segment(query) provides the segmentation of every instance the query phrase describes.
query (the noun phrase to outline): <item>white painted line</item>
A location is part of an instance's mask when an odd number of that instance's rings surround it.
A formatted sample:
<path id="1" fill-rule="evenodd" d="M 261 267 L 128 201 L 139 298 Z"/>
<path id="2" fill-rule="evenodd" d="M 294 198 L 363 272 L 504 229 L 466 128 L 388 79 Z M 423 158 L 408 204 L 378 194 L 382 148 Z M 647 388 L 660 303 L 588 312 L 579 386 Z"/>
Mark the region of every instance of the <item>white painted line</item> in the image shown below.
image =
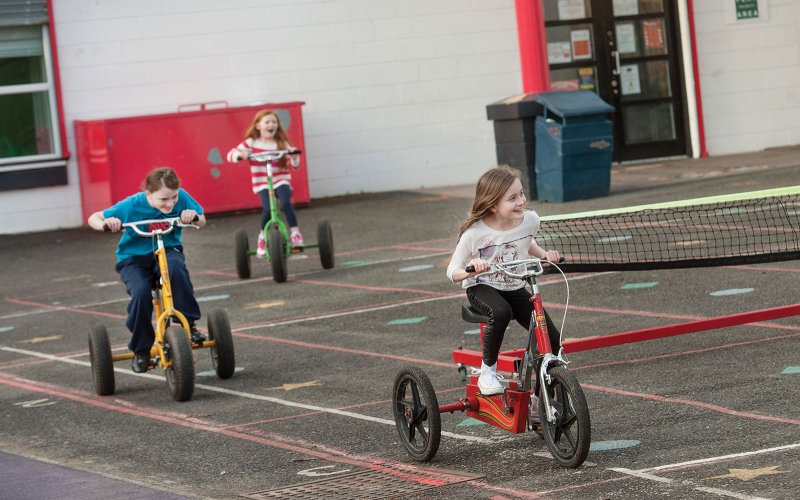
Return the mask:
<path id="1" fill-rule="evenodd" d="M 800 448 L 800 442 L 794 444 L 786 445 L 753 451 L 708 458 L 678 463 L 659 466 L 639 470 L 642 472 L 661 471 L 693 466 L 733 459 L 786 450 Z"/>
<path id="2" fill-rule="evenodd" d="M 630 469 L 624 468 L 609 468 L 609 470 L 640 478 L 658 482 L 667 483 L 671 483 L 674 481 L 672 479 L 664 478 L 645 472 L 641 471 L 635 471 Z"/>
<path id="3" fill-rule="evenodd" d="M 285 406 L 326 413 L 386 425 L 395 426 L 395 421 L 355 413 L 342 410 L 289 401 L 278 398 L 249 393 L 195 383 L 195 387 L 213 392 L 231 395 L 243 398 L 269 402 Z M 87 361 L 82 361 L 64 358 L 58 356 L 27 350 L 3 346 L 0 346 L 0 350 L 71 364 L 90 367 L 91 363 Z M 440 434 L 448 437 L 481 444 L 493 444 L 502 440 L 500 439 L 493 439 L 464 435 L 444 431 Z M 164 376 L 147 373 L 135 373 L 128 369 L 114 368 L 115 373 L 155 380 L 164 381 Z"/>
<path id="4" fill-rule="evenodd" d="M 695 490 L 701 491 L 707 493 L 715 494 L 719 496 L 724 496 L 738 499 L 743 500 L 770 500 L 767 498 L 761 497 L 757 497 L 745 494 L 738 493 L 716 488 L 704 487 L 696 487 Z"/>

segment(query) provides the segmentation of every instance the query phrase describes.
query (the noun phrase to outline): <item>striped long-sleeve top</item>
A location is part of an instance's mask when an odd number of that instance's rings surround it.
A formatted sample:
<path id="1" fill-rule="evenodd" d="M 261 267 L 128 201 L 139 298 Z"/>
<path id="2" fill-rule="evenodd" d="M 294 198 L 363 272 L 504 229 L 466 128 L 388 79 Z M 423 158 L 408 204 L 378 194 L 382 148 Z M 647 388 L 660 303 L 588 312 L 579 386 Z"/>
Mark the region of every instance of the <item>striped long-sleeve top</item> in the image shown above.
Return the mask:
<path id="1" fill-rule="evenodd" d="M 241 143 L 229 151 L 227 156 L 227 160 L 232 163 L 246 159 L 248 150 L 254 153 L 278 150 L 276 142 L 257 139 L 247 138 Z M 276 187 L 285 184 L 291 185 L 291 171 L 289 164 L 296 168 L 299 164 L 299 157 L 295 155 L 288 155 L 288 161 L 280 161 L 272 164 L 273 186 Z M 253 194 L 268 188 L 268 183 L 266 162 L 262 162 L 250 160 L 250 168 Z"/>

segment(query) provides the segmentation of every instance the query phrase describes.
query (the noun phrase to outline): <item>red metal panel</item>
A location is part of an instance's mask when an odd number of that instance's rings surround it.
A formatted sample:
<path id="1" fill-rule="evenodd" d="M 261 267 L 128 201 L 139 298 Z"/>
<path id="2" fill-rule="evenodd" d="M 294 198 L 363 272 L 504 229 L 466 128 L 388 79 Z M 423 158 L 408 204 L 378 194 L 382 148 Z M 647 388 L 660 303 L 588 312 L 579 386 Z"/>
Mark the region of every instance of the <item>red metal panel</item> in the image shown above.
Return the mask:
<path id="1" fill-rule="evenodd" d="M 227 152 L 243 140 L 245 131 L 258 110 L 267 108 L 276 110 L 292 144 L 305 151 L 301 102 L 288 102 L 245 107 L 193 111 L 75 123 L 79 152 L 79 166 L 84 218 L 138 191 L 146 174 L 154 168 L 167 166 L 176 170 L 184 187 L 203 205 L 207 213 L 228 211 L 261 207 L 259 199 L 252 191 L 248 162 L 232 164 L 225 161 Z M 297 170 L 293 171 L 293 202 L 299 206 L 310 202 L 305 153 Z M 103 175 L 107 175 L 107 181 L 100 180 Z"/>

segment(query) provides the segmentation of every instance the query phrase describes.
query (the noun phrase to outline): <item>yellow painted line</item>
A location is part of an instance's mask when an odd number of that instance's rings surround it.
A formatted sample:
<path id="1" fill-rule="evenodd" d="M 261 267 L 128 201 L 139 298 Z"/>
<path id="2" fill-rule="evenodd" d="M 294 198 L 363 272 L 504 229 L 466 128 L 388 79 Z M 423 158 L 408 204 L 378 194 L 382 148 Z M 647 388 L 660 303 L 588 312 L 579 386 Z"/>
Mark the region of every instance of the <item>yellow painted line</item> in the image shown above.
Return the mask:
<path id="1" fill-rule="evenodd" d="M 284 306 L 286 301 L 278 300 L 277 301 L 273 301 L 261 303 L 253 304 L 246 306 L 245 309 L 255 309 L 253 308 L 264 309 L 274 307 Z"/>
<path id="2" fill-rule="evenodd" d="M 313 380 L 313 381 L 297 383 L 288 383 L 281 386 L 269 388 L 266 390 L 272 390 L 283 389 L 284 391 L 288 391 L 302 388 L 311 387 L 316 387 L 321 386 L 321 382 L 318 380 Z"/>
<path id="3" fill-rule="evenodd" d="M 46 342 L 48 341 L 59 340 L 63 338 L 63 335 L 53 335 L 55 336 L 39 337 L 35 337 L 31 339 L 22 341 L 24 343 L 36 344 Z"/>

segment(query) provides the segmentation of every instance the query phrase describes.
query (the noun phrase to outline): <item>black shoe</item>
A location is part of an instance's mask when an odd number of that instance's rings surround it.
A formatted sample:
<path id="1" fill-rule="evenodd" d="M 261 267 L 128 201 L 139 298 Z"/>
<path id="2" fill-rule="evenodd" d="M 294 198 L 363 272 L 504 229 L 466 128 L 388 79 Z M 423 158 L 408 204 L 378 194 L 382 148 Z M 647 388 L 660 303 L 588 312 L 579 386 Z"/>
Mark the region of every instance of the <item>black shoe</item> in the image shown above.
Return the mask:
<path id="1" fill-rule="evenodd" d="M 198 331 L 196 326 L 193 324 L 190 325 L 191 343 L 194 344 L 201 344 L 207 340 L 206 336 Z"/>
<path id="2" fill-rule="evenodd" d="M 149 354 L 135 354 L 132 360 L 132 368 L 133 372 L 138 373 L 144 373 L 148 371 L 150 363 L 150 359 Z"/>

